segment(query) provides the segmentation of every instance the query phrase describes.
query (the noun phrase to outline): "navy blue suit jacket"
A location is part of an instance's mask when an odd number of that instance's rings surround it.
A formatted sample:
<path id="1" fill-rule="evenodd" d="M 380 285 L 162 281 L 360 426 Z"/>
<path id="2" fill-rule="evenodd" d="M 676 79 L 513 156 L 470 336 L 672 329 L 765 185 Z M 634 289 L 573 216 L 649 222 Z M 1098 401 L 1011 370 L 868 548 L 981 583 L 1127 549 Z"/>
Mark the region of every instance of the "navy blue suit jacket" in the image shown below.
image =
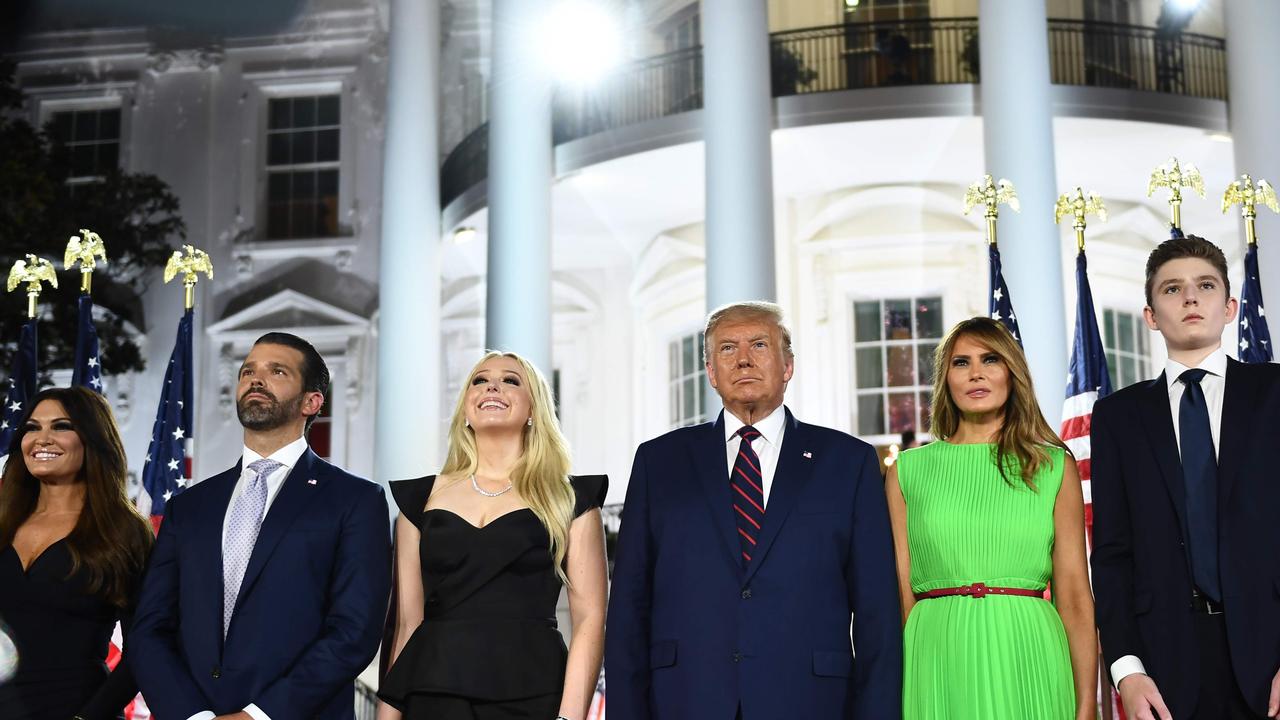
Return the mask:
<path id="1" fill-rule="evenodd" d="M 895 718 L 901 716 L 901 619 L 891 535 L 883 484 L 874 450 L 867 444 L 841 432 L 796 421 L 787 410 L 786 428 L 758 542 L 750 565 L 743 567 L 729 484 L 723 420 L 674 431 L 638 447 L 628 488 L 616 557 L 606 635 L 606 663 L 610 720 L 732 720 L 740 706 L 744 720 L 787 718 Z"/>
<path id="2" fill-rule="evenodd" d="M 1123 655 L 1137 655 L 1155 682 L 1175 719 L 1188 716 L 1196 708 L 1200 672 L 1191 598 L 1193 585 L 1185 542 L 1186 496 L 1165 374 L 1154 381 L 1132 385 L 1097 402 L 1092 413 L 1091 464 L 1094 523 L 1091 561 L 1102 652 L 1108 667 Z M 1219 563 L 1229 649 L 1236 682 L 1255 713 L 1265 714 L 1272 678 L 1280 667 L 1280 485 L 1274 435 L 1280 424 L 1280 366 L 1269 364 L 1246 365 L 1229 359 L 1225 380 L 1218 457 Z"/>
<path id="3" fill-rule="evenodd" d="M 133 628 L 127 640 L 129 661 L 150 708 L 162 719 L 183 720 L 198 712 L 235 713 L 254 703 L 274 720 L 354 718 L 354 680 L 375 655 L 386 613 L 390 587 L 389 513 L 382 488 L 323 461 L 308 449 L 287 477 L 266 514 L 248 564 L 225 642 L 223 638 L 223 590 L 222 541 L 224 517 L 241 469 L 237 466 L 196 485 L 171 499 L 142 586 Z"/>

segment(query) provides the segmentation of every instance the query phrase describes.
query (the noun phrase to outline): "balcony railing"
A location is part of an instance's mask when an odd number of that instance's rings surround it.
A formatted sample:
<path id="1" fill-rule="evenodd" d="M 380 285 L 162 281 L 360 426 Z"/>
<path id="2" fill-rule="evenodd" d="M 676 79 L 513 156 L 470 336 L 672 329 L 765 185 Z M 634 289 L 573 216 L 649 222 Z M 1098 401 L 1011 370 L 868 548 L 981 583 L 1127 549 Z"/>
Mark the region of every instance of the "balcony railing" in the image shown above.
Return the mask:
<path id="1" fill-rule="evenodd" d="M 978 20 L 972 17 L 871 23 L 855 23 L 772 33 L 771 38 L 771 83 L 773 97 L 892 86 L 979 83 Z M 1227 89 L 1224 39 L 1188 33 L 1166 34 L 1153 28 L 1088 21 L 1050 19 L 1048 30 L 1051 77 L 1054 84 L 1133 89 L 1225 100 Z M 559 92 L 553 102 L 553 144 L 559 144 L 625 126 L 699 109 L 703 106 L 702 50 L 698 46 L 629 63 L 588 92 Z M 449 155 L 441 170 L 441 203 L 446 206 L 487 175 L 488 123 L 473 130 Z"/>

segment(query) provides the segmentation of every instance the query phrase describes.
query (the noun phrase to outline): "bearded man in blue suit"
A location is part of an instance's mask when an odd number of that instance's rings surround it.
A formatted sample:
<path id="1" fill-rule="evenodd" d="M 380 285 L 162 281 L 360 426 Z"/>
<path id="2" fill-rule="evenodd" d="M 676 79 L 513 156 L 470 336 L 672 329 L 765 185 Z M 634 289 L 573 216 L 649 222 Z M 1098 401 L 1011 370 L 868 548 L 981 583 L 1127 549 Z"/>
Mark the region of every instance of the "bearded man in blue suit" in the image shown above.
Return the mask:
<path id="1" fill-rule="evenodd" d="M 676 430 L 639 446 L 634 461 L 618 544 L 605 644 L 610 720 L 772 720 L 780 718 L 895 718 L 901 716 L 901 619 L 891 535 L 882 478 L 874 448 L 842 432 L 799 422 L 783 404 L 784 390 L 794 371 L 790 336 L 777 305 L 750 301 L 726 306 L 710 313 L 704 333 L 707 376 L 723 402 L 724 412 L 712 423 Z"/>
<path id="2" fill-rule="evenodd" d="M 127 639 L 129 661 L 150 708 L 164 720 L 269 720 L 354 719 L 354 679 L 377 651 L 388 604 L 390 585 L 389 512 L 381 486 L 353 476 L 321 459 L 308 447 L 304 433 L 321 409 L 330 380 L 323 359 L 309 342 L 285 333 L 267 333 L 256 342 L 240 368 L 236 410 L 244 431 L 244 451 L 238 465 L 175 496 L 169 503 L 141 591 L 133 628 Z"/>

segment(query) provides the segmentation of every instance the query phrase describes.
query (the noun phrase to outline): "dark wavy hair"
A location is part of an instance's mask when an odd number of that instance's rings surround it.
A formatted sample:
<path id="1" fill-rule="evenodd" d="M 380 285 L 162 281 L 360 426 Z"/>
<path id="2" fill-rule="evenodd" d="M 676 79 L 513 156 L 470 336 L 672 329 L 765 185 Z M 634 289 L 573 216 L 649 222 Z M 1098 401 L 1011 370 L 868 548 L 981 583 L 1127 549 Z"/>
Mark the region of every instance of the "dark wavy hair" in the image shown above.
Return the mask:
<path id="1" fill-rule="evenodd" d="M 127 464 L 122 442 L 110 407 L 102 396 L 84 387 L 46 389 L 32 397 L 8 448 L 9 456 L 0 481 L 0 548 L 11 545 L 18 529 L 36 509 L 41 487 L 40 482 L 28 470 L 21 447 L 30 417 L 42 401 L 52 400 L 61 404 L 83 446 L 84 459 L 77 478 L 85 484 L 84 505 L 74 528 L 65 540 L 72 559 L 72 575 L 83 568 L 86 573 L 87 591 L 120 608 L 131 606 L 153 539 L 151 526 L 128 499 L 126 491 Z"/>

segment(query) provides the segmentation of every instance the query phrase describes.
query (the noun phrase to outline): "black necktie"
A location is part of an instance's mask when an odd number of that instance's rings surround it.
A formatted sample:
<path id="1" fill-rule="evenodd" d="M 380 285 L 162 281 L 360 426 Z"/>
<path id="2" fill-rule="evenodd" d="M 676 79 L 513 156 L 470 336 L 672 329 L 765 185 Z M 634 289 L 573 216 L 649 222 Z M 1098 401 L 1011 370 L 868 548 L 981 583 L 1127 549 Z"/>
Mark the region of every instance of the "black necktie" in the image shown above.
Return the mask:
<path id="1" fill-rule="evenodd" d="M 1190 369 L 1179 375 L 1184 387 L 1179 409 L 1179 440 L 1187 506 L 1187 520 L 1192 571 L 1195 584 L 1201 592 L 1216 602 L 1221 600 L 1218 560 L 1217 465 L 1205 395 L 1200 383 L 1208 371 L 1201 369 Z"/>
<path id="2" fill-rule="evenodd" d="M 730 479 L 734 513 L 736 518 L 744 566 L 750 563 L 763 521 L 765 501 L 762 487 L 763 481 L 759 459 L 750 442 L 762 434 L 749 425 L 741 428 L 737 433 L 741 439 Z"/>

